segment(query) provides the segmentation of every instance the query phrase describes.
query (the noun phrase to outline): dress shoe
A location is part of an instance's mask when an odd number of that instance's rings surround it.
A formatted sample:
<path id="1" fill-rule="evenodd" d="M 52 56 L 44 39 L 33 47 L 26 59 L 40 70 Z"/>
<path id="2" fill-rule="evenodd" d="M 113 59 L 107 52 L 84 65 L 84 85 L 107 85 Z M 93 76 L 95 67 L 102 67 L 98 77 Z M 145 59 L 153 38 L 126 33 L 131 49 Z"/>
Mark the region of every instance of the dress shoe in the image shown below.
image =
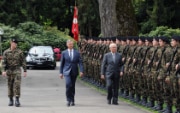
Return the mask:
<path id="1" fill-rule="evenodd" d="M 109 106 L 111 104 L 111 100 L 108 100 L 107 104 L 108 102 Z"/>
<path id="2" fill-rule="evenodd" d="M 14 102 L 12 97 L 11 99 L 10 97 L 8 106 L 13 106 Z"/>
<path id="3" fill-rule="evenodd" d="M 67 107 L 71 106 L 70 105 L 70 102 L 67 102 Z"/>
<path id="4" fill-rule="evenodd" d="M 75 103 L 73 102 L 71 102 L 71 106 L 75 106 Z"/>
<path id="5" fill-rule="evenodd" d="M 16 107 L 20 107 L 19 97 L 16 97 L 15 105 Z"/>
<path id="6" fill-rule="evenodd" d="M 118 105 L 118 102 L 114 102 L 111 104 L 115 105 Z"/>
<path id="7" fill-rule="evenodd" d="M 113 98 L 113 100 L 112 104 L 117 105 L 118 105 L 118 99 L 117 98 Z"/>

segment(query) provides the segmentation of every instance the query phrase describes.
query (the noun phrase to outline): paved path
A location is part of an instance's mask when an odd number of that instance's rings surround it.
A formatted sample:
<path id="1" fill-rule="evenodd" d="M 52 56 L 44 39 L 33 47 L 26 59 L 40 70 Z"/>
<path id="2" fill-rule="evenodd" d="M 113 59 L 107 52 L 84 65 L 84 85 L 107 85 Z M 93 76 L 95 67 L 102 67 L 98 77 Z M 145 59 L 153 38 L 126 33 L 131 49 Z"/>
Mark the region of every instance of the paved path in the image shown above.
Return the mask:
<path id="1" fill-rule="evenodd" d="M 18 108 L 13 106 L 12 107 L 6 106 L 8 105 L 7 90 L 6 82 L 6 78 L 4 78 L 0 77 L 0 113 L 148 113 L 148 111 L 142 110 L 140 108 L 136 107 L 133 106 L 121 101 L 119 101 L 119 105 L 107 105 L 106 99 L 106 95 L 102 94 L 91 88 L 85 85 L 80 81 L 78 80 L 76 84 L 76 106 L 71 107 L 67 107 L 66 105 L 65 92 L 65 85 L 64 80 L 60 80 L 58 77 L 58 66 L 56 70 L 40 70 L 42 69 L 36 70 L 28 70 L 28 77 L 24 78 L 22 78 L 22 95 L 20 99 L 21 103 L 21 107 Z"/>

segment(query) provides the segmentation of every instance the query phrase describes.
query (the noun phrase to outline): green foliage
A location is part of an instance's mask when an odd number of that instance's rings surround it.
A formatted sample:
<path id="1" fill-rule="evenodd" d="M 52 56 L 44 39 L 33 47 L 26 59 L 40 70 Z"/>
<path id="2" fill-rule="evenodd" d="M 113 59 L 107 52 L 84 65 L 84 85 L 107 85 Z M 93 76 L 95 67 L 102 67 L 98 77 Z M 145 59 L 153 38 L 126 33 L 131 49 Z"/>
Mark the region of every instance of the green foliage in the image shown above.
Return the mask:
<path id="1" fill-rule="evenodd" d="M 0 0 L 0 23 L 7 25 L 5 29 L 9 30 L 8 34 L 4 34 L 9 36 L 14 35 L 13 27 L 8 28 L 8 25 L 16 27 L 19 24 L 18 30 L 22 25 L 19 23 L 24 23 L 28 21 L 32 21 L 37 23 L 44 26 L 40 28 L 37 26 L 36 31 L 33 27 L 34 25 L 31 23 L 32 26 L 23 26 L 25 31 L 26 29 L 30 30 L 24 34 L 18 34 L 24 36 L 33 34 L 32 38 L 38 38 L 43 34 L 40 34 L 41 30 L 45 29 L 49 26 L 57 26 L 57 29 L 65 32 L 69 34 L 71 29 L 73 14 L 73 9 L 75 4 L 75 0 L 16 0 L 12 1 L 6 0 Z M 179 0 L 132 0 L 135 11 L 136 18 L 138 23 L 139 33 L 143 34 L 148 33 L 152 30 L 156 29 L 156 27 L 161 26 L 167 26 L 175 29 L 180 27 L 180 4 Z M 101 21 L 100 23 L 98 0 L 76 0 L 76 4 L 79 10 L 78 20 L 79 24 L 80 34 L 87 36 L 98 36 L 100 33 L 100 27 Z M 37 41 L 38 44 L 41 44 L 41 41 Z M 18 33 L 15 29 L 16 34 Z"/>
<path id="2" fill-rule="evenodd" d="M 180 8 L 180 4 L 179 0 L 132 0 L 133 5 L 134 5 L 136 17 L 139 24 L 139 33 L 145 34 L 143 33 L 148 33 L 152 30 L 154 30 L 159 26 L 167 26 L 176 29 L 176 28 L 180 28 L 180 23 L 178 22 L 180 19 L 180 14 L 179 12 Z"/>
<path id="3" fill-rule="evenodd" d="M 80 34 L 87 36 L 98 36 L 100 33 L 100 22 L 101 24 L 100 20 L 99 11 L 98 0 L 77 0 L 78 6 L 78 15 L 79 13 L 78 18 L 79 22 Z"/>
<path id="4" fill-rule="evenodd" d="M 154 30 L 153 30 L 146 34 L 140 34 L 140 36 L 148 36 L 152 37 L 157 36 L 165 36 L 170 37 L 174 35 L 179 35 L 180 37 L 180 29 L 179 28 L 177 29 L 173 29 L 166 26 L 160 26 L 158 27 Z"/>
<path id="5" fill-rule="evenodd" d="M 19 41 L 18 46 L 20 48 L 24 51 L 28 51 L 30 47 L 37 45 L 48 45 L 54 47 L 58 47 L 62 50 L 64 50 L 66 47 L 66 40 L 71 38 L 71 37 L 67 35 L 68 29 L 66 32 L 62 32 L 60 31 L 55 27 L 46 27 L 46 29 L 34 22 L 27 22 L 25 23 L 21 23 L 15 28 L 16 27 L 7 26 L 3 24 L 0 24 L 0 27 L 4 30 L 4 34 L 2 38 L 3 39 L 2 48 L 3 51 L 8 48 L 9 48 L 10 44 L 9 44 L 11 36 L 17 36 Z"/>
<path id="6" fill-rule="evenodd" d="M 16 1 L 1 0 L 0 3 L 0 23 L 4 23 L 7 25 L 16 26 L 20 23 L 22 22 L 33 21 L 41 25 L 46 26 L 57 26 L 59 30 L 60 29 L 62 28 L 63 30 L 67 28 L 70 29 L 71 27 L 73 13 L 71 12 L 70 11 L 70 6 L 72 6 L 75 4 L 70 0 L 14 0 Z"/>

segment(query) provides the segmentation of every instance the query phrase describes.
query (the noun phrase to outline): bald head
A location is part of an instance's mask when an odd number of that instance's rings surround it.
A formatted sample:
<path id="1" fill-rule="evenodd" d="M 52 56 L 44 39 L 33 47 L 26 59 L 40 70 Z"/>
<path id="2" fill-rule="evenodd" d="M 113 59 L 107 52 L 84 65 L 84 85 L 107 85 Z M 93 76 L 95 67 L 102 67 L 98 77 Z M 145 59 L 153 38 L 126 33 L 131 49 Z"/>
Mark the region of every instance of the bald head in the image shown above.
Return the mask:
<path id="1" fill-rule="evenodd" d="M 109 46 L 111 52 L 113 53 L 117 52 L 117 45 L 115 43 L 111 43 Z"/>

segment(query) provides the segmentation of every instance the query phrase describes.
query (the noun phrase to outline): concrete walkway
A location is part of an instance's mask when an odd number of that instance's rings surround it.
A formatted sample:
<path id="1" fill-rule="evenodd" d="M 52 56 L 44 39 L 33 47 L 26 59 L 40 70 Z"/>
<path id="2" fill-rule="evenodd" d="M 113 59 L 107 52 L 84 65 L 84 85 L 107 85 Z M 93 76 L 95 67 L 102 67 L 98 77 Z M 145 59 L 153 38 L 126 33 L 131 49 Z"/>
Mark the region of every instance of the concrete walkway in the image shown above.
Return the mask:
<path id="1" fill-rule="evenodd" d="M 10 107 L 8 106 L 7 89 L 6 82 L 6 78 L 2 78 L 2 76 L 0 76 L 0 113 L 149 113 L 149 112 L 133 106 L 121 101 L 119 101 L 119 105 L 108 105 L 106 99 L 106 95 L 102 94 L 91 88 L 85 85 L 80 81 L 78 80 L 76 84 L 76 96 L 75 101 L 76 105 L 72 107 L 67 107 L 66 105 L 65 92 L 65 87 L 64 78 L 63 80 L 59 79 L 58 74 L 58 66 L 56 70 L 28 70 L 28 77 L 24 78 L 22 78 L 22 95 L 20 99 L 21 103 L 21 107 L 18 107 L 18 108 L 14 106 Z"/>

